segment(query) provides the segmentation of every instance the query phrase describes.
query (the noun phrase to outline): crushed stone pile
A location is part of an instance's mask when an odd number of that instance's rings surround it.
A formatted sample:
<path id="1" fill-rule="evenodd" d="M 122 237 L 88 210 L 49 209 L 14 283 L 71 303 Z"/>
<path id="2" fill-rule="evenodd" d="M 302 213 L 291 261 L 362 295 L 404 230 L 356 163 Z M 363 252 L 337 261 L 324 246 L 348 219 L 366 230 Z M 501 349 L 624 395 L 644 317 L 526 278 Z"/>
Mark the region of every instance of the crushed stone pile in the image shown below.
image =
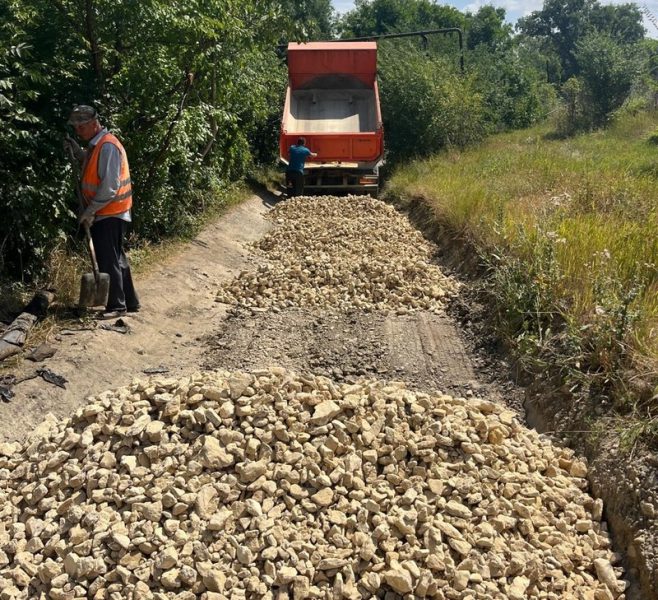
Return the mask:
<path id="1" fill-rule="evenodd" d="M 68 421 L 46 420 L 25 444 L 0 444 L 0 598 L 210 600 L 226 598 L 293 599 L 431 598 L 441 600 L 624 599 L 624 588 L 602 517 L 602 503 L 586 495 L 586 464 L 519 424 L 512 412 L 488 401 L 414 392 L 399 383 L 366 381 L 342 386 L 320 376 L 300 376 L 277 367 L 251 373 L 203 372 L 180 380 L 156 378 L 96 396 Z"/>
<path id="2" fill-rule="evenodd" d="M 387 309 L 402 313 L 420 309 L 441 313 L 446 298 L 454 295 L 458 286 L 456 281 L 443 275 L 437 266 L 431 262 L 436 249 L 394 207 L 368 196 L 322 196 L 293 198 L 278 206 L 270 213 L 276 225 L 258 244 L 265 261 L 256 271 L 245 271 L 219 291 L 216 300 L 249 308 L 271 308 L 278 310 L 290 307 L 318 307 L 323 309 L 352 310 Z"/>

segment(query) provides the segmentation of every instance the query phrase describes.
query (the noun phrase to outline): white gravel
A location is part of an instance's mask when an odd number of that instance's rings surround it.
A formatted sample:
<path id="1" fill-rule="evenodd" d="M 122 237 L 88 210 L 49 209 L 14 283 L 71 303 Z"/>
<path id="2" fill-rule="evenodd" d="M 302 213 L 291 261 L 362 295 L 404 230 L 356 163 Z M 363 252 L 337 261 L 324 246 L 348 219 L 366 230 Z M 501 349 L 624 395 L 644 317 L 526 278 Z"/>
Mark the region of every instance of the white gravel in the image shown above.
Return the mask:
<path id="1" fill-rule="evenodd" d="M 277 206 L 270 214 L 276 225 L 258 244 L 263 261 L 256 270 L 243 272 L 219 291 L 216 300 L 249 308 L 317 307 L 327 310 L 377 309 L 394 310 L 400 314 L 419 309 L 441 313 L 445 301 L 459 289 L 456 280 L 446 277 L 432 261 L 436 248 L 419 233 L 406 218 L 386 203 L 366 196 L 323 196 L 293 198 Z"/>
<path id="2" fill-rule="evenodd" d="M 400 383 L 363 382 L 340 386 L 325 378 L 299 375 L 274 368 L 251 373 L 200 373 L 180 380 L 152 379 L 95 397 L 68 421 L 47 420 L 25 444 L 0 444 L 0 598 L 98 599 L 343 598 L 427 598 L 459 600 L 587 599 L 624 598 L 624 588 L 602 517 L 602 504 L 586 495 L 586 464 L 518 423 L 513 413 L 488 401 L 413 392 Z"/>

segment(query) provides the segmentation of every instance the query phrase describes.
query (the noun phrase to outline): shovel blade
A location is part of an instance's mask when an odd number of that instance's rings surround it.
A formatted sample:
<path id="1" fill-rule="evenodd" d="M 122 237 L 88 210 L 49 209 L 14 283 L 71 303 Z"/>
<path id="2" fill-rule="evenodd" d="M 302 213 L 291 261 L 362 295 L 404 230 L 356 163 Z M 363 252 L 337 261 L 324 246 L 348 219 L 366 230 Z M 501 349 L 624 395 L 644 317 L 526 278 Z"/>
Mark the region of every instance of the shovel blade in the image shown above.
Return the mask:
<path id="1" fill-rule="evenodd" d="M 79 307 L 83 307 L 106 306 L 109 294 L 110 279 L 108 274 L 104 273 L 100 273 L 97 281 L 93 273 L 86 273 L 82 275 L 80 288 Z"/>
<path id="2" fill-rule="evenodd" d="M 79 302 L 78 305 L 81 307 L 90 307 L 95 306 L 96 290 L 96 282 L 93 273 L 84 273 L 81 278 Z"/>
<path id="3" fill-rule="evenodd" d="M 95 305 L 105 307 L 108 301 L 110 284 L 110 279 L 109 274 L 105 273 L 100 273 L 96 284 L 96 288 Z"/>

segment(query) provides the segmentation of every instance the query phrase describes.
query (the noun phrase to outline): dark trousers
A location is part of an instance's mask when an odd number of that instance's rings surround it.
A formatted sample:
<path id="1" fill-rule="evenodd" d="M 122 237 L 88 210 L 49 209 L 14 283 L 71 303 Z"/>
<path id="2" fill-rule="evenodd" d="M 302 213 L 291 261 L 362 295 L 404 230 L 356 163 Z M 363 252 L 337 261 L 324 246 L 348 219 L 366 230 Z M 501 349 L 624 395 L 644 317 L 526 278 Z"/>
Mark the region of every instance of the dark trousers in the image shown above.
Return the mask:
<path id="1" fill-rule="evenodd" d="M 291 196 L 298 196 L 303 195 L 304 187 L 304 174 L 297 171 L 286 171 L 286 186 L 290 191 Z"/>
<path id="2" fill-rule="evenodd" d="M 109 295 L 106 310 L 122 310 L 139 308 L 139 301 L 133 283 L 129 264 L 123 248 L 123 244 L 128 225 L 126 221 L 113 217 L 94 222 L 90 230 L 95 249 L 100 272 L 109 274 L 110 280 Z"/>

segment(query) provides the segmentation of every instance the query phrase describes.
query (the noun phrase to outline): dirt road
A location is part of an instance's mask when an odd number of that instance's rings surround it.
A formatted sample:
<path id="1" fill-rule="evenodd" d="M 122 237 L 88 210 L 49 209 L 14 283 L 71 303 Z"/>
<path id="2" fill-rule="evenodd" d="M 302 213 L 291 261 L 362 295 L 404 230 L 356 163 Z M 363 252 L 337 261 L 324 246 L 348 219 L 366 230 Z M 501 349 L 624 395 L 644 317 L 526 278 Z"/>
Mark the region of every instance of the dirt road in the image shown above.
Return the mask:
<path id="1" fill-rule="evenodd" d="M 454 323 L 444 316 L 423 313 L 385 316 L 374 313 L 355 313 L 322 317 L 301 310 L 233 315 L 227 314 L 227 306 L 214 301 L 218 286 L 255 262 L 248 245 L 263 236 L 270 226 L 265 216 L 277 200 L 271 196 L 254 196 L 229 212 L 207 228 L 178 254 L 137 283 L 143 306 L 142 312 L 125 318 L 131 332 L 126 334 L 100 329 L 60 333 L 48 342 L 57 348 L 57 354 L 40 365 L 67 379 L 65 390 L 37 378 L 17 384 L 12 402 L 0 404 L 0 436 L 3 441 L 21 440 L 50 412 L 59 417 L 67 417 L 91 395 L 127 384 L 135 377 L 145 377 L 144 370 L 162 367 L 174 375 L 205 367 L 256 368 L 274 365 L 331 375 L 340 380 L 367 374 L 383 378 L 404 380 L 420 388 L 443 390 L 458 394 L 480 393 L 485 385 L 489 396 L 504 401 L 506 392 L 477 379 L 476 370 Z M 25 363 L 19 375 L 35 371 L 33 363 Z"/>
<path id="2" fill-rule="evenodd" d="M 47 383 L 40 378 L 25 381 L 14 388 L 15 396 L 11 403 L 0 405 L 0 437 L 4 440 L 17 440 L 22 438 L 50 412 L 59 417 L 67 417 L 91 395 L 129 383 L 133 378 L 142 376 L 145 369 L 161 367 L 168 369 L 172 375 L 199 368 L 207 349 L 198 340 L 220 328 L 226 313 L 226 306 L 214 301 L 219 282 L 228 279 L 247 265 L 249 252 L 246 246 L 264 233 L 269 225 L 263 216 L 269 210 L 265 200 L 256 196 L 235 207 L 200 234 L 177 255 L 137 282 L 143 310 L 124 319 L 131 329 L 129 335 L 101 329 L 58 335 L 48 342 L 57 349 L 56 355 L 41 364 L 67 380 L 66 390 Z M 27 375 L 36 368 L 28 362 L 21 370 Z"/>
<path id="3" fill-rule="evenodd" d="M 90 397 L 128 384 L 136 378 L 144 379 L 149 371 L 179 378 L 200 370 L 259 371 L 271 367 L 284 367 L 287 371 L 326 376 L 351 390 L 364 378 L 403 382 L 417 391 L 443 391 L 456 398 L 475 396 L 502 403 L 520 412 L 520 391 L 500 380 L 472 350 L 460 327 L 444 313 L 442 301 L 430 310 L 361 310 L 354 307 L 368 302 L 367 293 L 353 295 L 354 305 L 346 310 L 323 310 L 283 300 L 264 309 L 257 304 L 275 293 L 273 281 L 286 271 L 264 264 L 264 255 L 253 246 L 261 239 L 260 250 L 271 245 L 271 237 L 284 242 L 277 254 L 306 284 L 314 277 L 333 277 L 333 299 L 342 301 L 342 285 L 346 282 L 354 290 L 348 271 L 342 272 L 336 259 L 321 251 L 319 259 L 306 255 L 307 247 L 323 236 L 341 246 L 342 235 L 313 230 L 315 213 L 303 205 L 309 219 L 304 226 L 294 218 L 288 220 L 287 229 L 280 229 L 282 211 L 277 211 L 277 229 L 267 217 L 277 198 L 255 196 L 233 208 L 159 268 L 137 281 L 143 311 L 125 319 L 130 331 L 103 330 L 100 322 L 93 328 L 58 332 L 49 342 L 57 348 L 57 354 L 42 365 L 68 381 L 64 390 L 35 377 L 14 386 L 15 399 L 0 406 L 0 442 L 25 439 L 49 413 L 66 419 Z M 410 259 L 395 259 L 399 270 L 387 271 L 379 261 L 356 258 L 355 277 L 371 292 L 377 284 L 363 270 L 372 267 L 380 276 L 380 284 L 401 293 L 392 283 L 405 268 L 423 274 L 427 264 L 419 247 L 426 241 L 411 237 L 398 244 L 398 249 L 411 248 Z M 234 289 L 256 294 L 245 303 L 227 304 L 217 301 L 218 289 L 231 281 Z M 378 236 L 383 213 L 366 202 L 362 206 L 371 210 L 371 230 L 352 225 L 357 247 L 365 235 Z M 521 598 L 514 586 L 528 586 L 530 579 L 517 578 L 509 583 L 510 597 Z M 297 247 L 298 256 L 287 242 L 305 227 L 306 238 Z M 312 285 L 300 295 L 316 302 L 327 292 L 320 287 L 305 295 Z M 618 589 L 612 567 L 605 561 L 610 587 Z M 381 237 L 380 246 L 387 247 L 395 227 Z M 23 365 L 24 375 L 36 370 L 33 364 Z M 581 478 L 584 472 L 580 467 L 570 474 Z M 445 279 L 447 287 L 458 288 L 454 280 Z M 284 279 L 281 286 L 290 290 L 295 286 Z M 420 293 L 425 293 L 429 287 L 421 280 Z M 297 205 L 292 202 L 281 208 L 294 210 Z M 512 413 L 501 408 L 510 424 Z M 309 271 L 298 266 L 308 259 Z M 460 519 L 467 511 L 454 509 Z M 407 294 L 405 301 L 416 302 Z"/>

